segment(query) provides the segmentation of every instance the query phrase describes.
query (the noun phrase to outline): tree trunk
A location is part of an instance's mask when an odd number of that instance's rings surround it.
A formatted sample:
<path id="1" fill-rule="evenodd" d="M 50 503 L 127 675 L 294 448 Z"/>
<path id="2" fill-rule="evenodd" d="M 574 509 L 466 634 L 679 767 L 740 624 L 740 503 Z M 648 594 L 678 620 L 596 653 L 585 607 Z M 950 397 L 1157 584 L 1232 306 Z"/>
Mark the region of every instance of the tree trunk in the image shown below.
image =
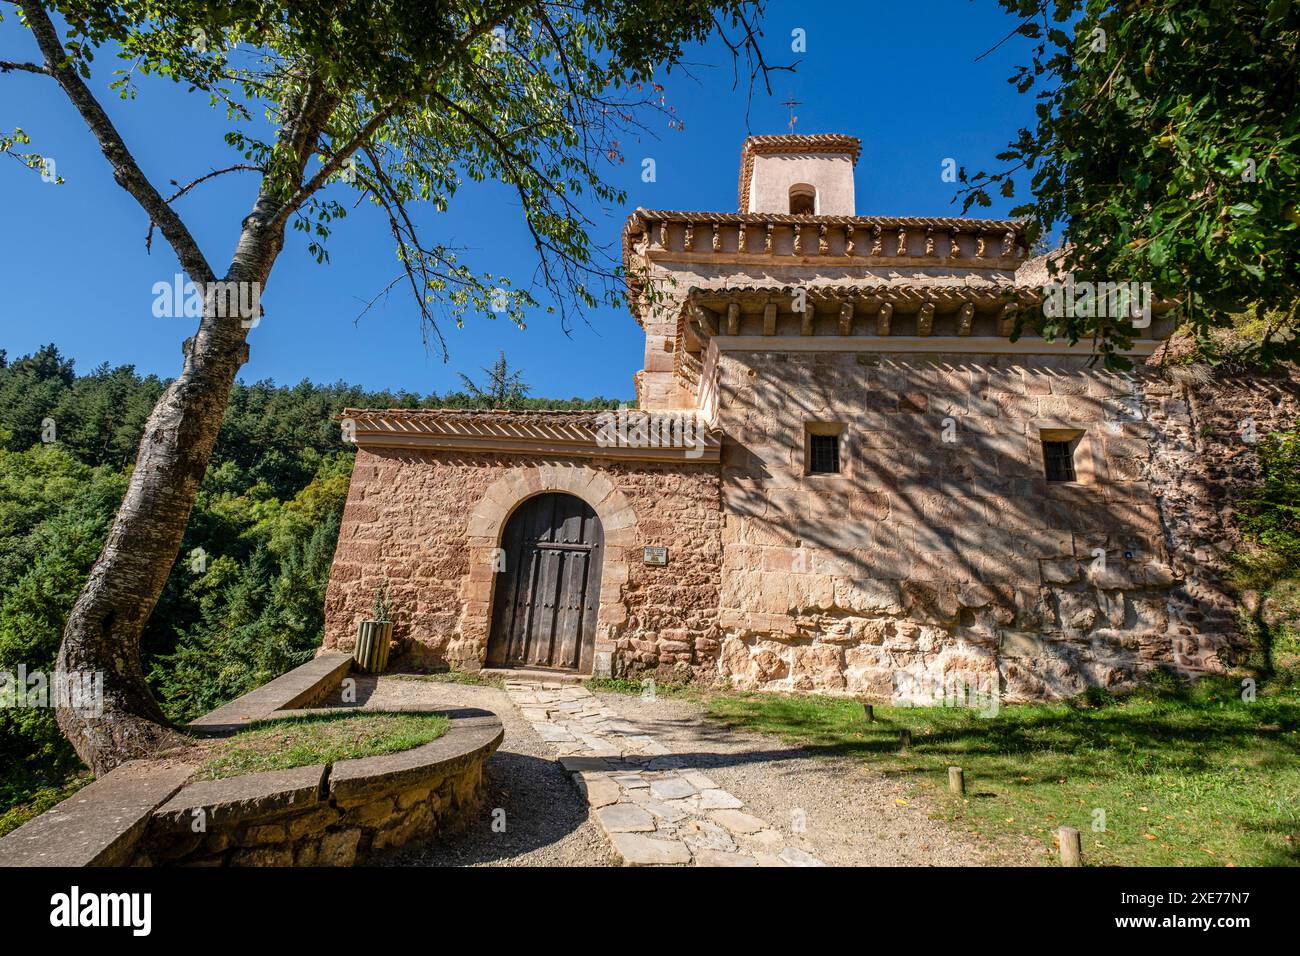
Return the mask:
<path id="1" fill-rule="evenodd" d="M 67 622 L 57 664 L 58 673 L 103 673 L 103 710 L 98 716 L 61 705 L 56 721 L 83 761 L 99 775 L 124 760 L 145 755 L 165 744 L 181 742 L 181 737 L 165 726 L 166 721 L 146 685 L 140 655 L 142 631 L 159 598 L 173 564 L 223 416 L 224 409 L 244 352 L 244 332 L 237 319 L 205 318 L 187 353 L 181 375 L 168 387 L 148 419 L 129 485 L 101 554 Z"/>
<path id="2" fill-rule="evenodd" d="M 56 675 L 102 676 L 102 708 L 88 709 L 83 701 L 57 700 L 56 721 L 81 758 L 98 774 L 186 738 L 168 723 L 146 685 L 140 655 L 141 636 L 173 566 L 194 501 L 216 439 L 237 371 L 247 357 L 246 328 L 240 315 L 218 315 L 215 296 L 205 296 L 205 314 L 194 337 L 186 343 L 183 371 L 164 393 L 147 422 L 129 484 L 102 551 L 66 623 L 56 666 Z M 281 249 L 287 216 L 312 190 L 300 187 L 304 170 L 337 99 L 308 68 L 297 76 L 301 88 L 296 102 L 286 109 L 271 165 L 250 215 L 245 219 L 225 282 L 256 283 L 259 294 Z M 54 26 L 40 1 L 23 7 L 28 24 L 45 58 L 45 66 L 86 121 L 119 183 L 157 223 L 192 281 L 204 288 L 213 279 L 212 271 L 185 224 L 144 175 L 113 124 L 66 55 Z"/>
<path id="3" fill-rule="evenodd" d="M 164 747 L 183 743 L 186 737 L 168 723 L 146 684 L 140 654 L 141 635 L 171 571 L 239 369 L 247 357 L 246 329 L 239 315 L 215 315 L 213 297 L 209 297 L 196 335 L 186 343 L 183 371 L 165 391 L 148 419 L 128 488 L 101 553 L 67 621 L 57 663 L 57 673 L 103 674 L 103 709 L 97 714 L 59 704 L 57 723 L 84 762 L 99 775 L 127 760 L 147 756 Z M 264 283 L 284 241 L 277 204 L 262 195 L 245 223 L 226 281 Z"/>

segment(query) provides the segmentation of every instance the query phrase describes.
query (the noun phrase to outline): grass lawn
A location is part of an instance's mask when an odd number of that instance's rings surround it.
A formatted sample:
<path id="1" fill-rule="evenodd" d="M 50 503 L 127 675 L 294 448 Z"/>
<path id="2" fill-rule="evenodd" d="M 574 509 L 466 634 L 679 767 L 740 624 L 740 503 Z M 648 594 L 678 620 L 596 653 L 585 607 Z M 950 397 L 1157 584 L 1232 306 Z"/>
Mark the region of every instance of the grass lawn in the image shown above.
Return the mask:
<path id="1" fill-rule="evenodd" d="M 592 678 L 585 681 L 582 686 L 594 693 L 617 693 L 632 696 L 649 695 L 650 680 L 631 680 L 619 678 Z M 658 697 L 682 697 L 702 700 L 702 692 L 690 685 L 654 682 L 654 694 Z"/>
<path id="2" fill-rule="evenodd" d="M 201 765 L 199 779 L 218 779 L 256 772 L 291 768 L 402 751 L 431 741 L 443 735 L 449 727 L 449 718 L 440 714 L 410 713 L 337 714 L 292 717 L 261 724 L 211 744 L 209 758 Z"/>
<path id="3" fill-rule="evenodd" d="M 1055 861 L 1054 830 L 1065 824 L 1079 829 L 1087 865 L 1300 865 L 1300 692 L 1293 688 L 1246 703 L 1233 683 L 1203 681 L 1195 690 L 1147 689 L 1119 700 L 1002 707 L 995 717 L 983 717 L 970 709 L 875 707 L 876 721 L 867 723 L 860 702 L 830 697 L 727 693 L 701 695 L 712 717 L 730 726 L 772 734 L 833 755 L 860 757 L 873 768 L 930 790 L 946 820 L 990 838 L 1028 835 L 1042 843 L 1044 862 Z M 947 793 L 947 767 L 962 766 L 966 780 L 965 800 Z M 910 728 L 914 742 L 906 753 L 899 753 L 899 731 Z"/>

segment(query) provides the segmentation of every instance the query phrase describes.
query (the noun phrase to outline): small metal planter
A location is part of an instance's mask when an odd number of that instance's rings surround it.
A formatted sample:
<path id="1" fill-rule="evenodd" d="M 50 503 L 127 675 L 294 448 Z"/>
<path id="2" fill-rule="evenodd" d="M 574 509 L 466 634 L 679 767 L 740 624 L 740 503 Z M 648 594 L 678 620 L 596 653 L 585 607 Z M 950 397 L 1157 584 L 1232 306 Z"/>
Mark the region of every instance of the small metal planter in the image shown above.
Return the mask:
<path id="1" fill-rule="evenodd" d="M 353 654 L 353 659 L 359 670 L 366 673 L 379 674 L 385 670 L 388 662 L 390 642 L 394 623 L 387 621 L 363 620 L 359 623 L 357 638 Z"/>

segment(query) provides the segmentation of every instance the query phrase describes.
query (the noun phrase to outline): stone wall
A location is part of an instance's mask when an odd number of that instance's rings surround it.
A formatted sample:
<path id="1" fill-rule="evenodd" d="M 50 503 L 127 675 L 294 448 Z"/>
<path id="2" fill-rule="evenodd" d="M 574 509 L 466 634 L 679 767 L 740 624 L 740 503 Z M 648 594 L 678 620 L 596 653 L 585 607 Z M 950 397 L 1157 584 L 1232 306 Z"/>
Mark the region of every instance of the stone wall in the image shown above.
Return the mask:
<path id="1" fill-rule="evenodd" d="M 1178 477 L 1159 463 L 1185 453 L 1191 423 L 1186 402 L 1149 373 L 1123 377 L 1092 371 L 1076 358 L 793 352 L 724 354 L 719 363 L 720 416 L 727 439 L 723 454 L 722 672 L 742 686 L 864 694 L 880 699 L 925 700 L 960 684 L 1001 691 L 1007 701 L 1068 696 L 1089 685 L 1122 688 L 1155 666 L 1172 665 L 1189 672 L 1220 669 L 1231 638 L 1230 622 L 1177 605 L 1187 562 L 1171 563 L 1171 545 L 1158 504 L 1163 488 Z M 1043 476 L 1039 429 L 1084 429 L 1079 484 L 1048 483 Z M 804 431 L 807 422 L 844 422 L 844 470 L 836 476 L 804 474 Z"/>
<path id="2" fill-rule="evenodd" d="M 601 519 L 606 539 L 596 649 L 615 654 L 619 669 L 689 668 L 716 656 L 721 523 L 717 465 L 559 459 L 359 448 L 326 599 L 326 648 L 351 649 L 358 621 L 366 618 L 377 587 L 387 579 L 395 608 L 394 634 L 400 654 L 395 663 L 418 668 L 454 667 L 473 670 L 485 661 L 492 604 L 492 555 L 510 513 L 527 498 L 546 491 L 568 492 L 588 501 Z M 643 546 L 667 546 L 670 558 L 667 567 L 646 567 L 640 559 Z"/>
<path id="3" fill-rule="evenodd" d="M 1166 429 L 1168 436 L 1152 465 L 1175 566 L 1184 585 L 1175 595 L 1175 611 L 1185 636 L 1204 630 L 1230 629 L 1240 600 L 1228 584 L 1228 556 L 1242 546 L 1242 536 L 1234 515 L 1262 478 L 1258 446 L 1271 432 L 1300 428 L 1300 376 L 1294 366 L 1281 366 L 1270 372 L 1256 372 L 1248 376 L 1214 375 L 1204 368 L 1174 369 L 1169 378 L 1153 382 L 1147 393 L 1176 409 L 1177 429 Z"/>
<path id="4" fill-rule="evenodd" d="M 742 687 L 863 695 L 882 700 L 925 700 L 967 686 L 1011 701 L 1070 696 L 1091 685 L 1122 690 L 1158 666 L 1193 674 L 1220 672 L 1239 658 L 1235 602 L 1224 581 L 1223 556 L 1237 540 L 1227 513 L 1259 476 L 1255 447 L 1241 438 L 1242 421 L 1252 419 L 1260 436 L 1296 420 L 1295 380 L 1218 383 L 1193 389 L 1153 367 L 1122 376 L 1088 369 L 1084 357 L 799 351 L 751 352 L 720 351 L 710 373 L 723 439 L 722 466 L 360 448 L 327 597 L 326 647 L 347 650 L 379 584 L 387 578 L 395 604 L 401 665 L 474 669 L 483 663 L 491 627 L 492 557 L 507 518 L 522 501 L 545 490 L 574 493 L 595 507 L 607 534 L 596 645 L 619 675 L 731 680 Z M 805 475 L 805 431 L 809 423 L 843 424 L 845 471 L 838 476 Z M 1082 430 L 1076 484 L 1046 482 L 1039 438 L 1050 429 Z M 667 546 L 668 567 L 643 566 L 641 547 Z"/>

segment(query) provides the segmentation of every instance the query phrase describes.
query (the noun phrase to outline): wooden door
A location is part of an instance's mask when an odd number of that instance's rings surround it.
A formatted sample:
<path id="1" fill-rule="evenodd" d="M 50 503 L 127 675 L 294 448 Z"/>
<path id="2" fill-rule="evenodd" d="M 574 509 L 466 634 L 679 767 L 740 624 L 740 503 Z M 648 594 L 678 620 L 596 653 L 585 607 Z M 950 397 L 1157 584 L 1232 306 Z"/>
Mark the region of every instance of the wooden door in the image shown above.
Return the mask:
<path id="1" fill-rule="evenodd" d="M 501 543 L 505 564 L 496 578 L 492 624 L 487 659 L 489 666 L 550 668 L 590 673 L 593 658 L 603 549 L 603 534 L 598 517 L 590 506 L 572 494 L 548 493 L 527 500 L 508 520 Z"/>

